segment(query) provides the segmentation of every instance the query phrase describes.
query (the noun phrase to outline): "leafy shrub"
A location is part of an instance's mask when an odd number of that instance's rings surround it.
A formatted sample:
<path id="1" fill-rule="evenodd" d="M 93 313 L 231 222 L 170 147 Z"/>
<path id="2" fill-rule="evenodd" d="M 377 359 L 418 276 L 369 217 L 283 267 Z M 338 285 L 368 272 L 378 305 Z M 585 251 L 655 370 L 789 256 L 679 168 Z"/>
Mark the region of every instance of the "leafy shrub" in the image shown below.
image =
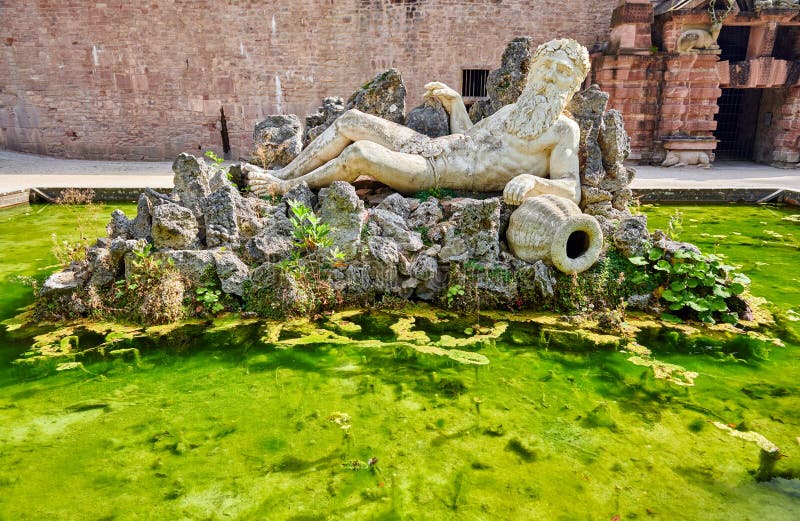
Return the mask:
<path id="1" fill-rule="evenodd" d="M 261 282 L 250 287 L 246 292 L 247 309 L 275 318 L 313 313 L 321 309 L 329 309 L 340 303 L 343 296 L 334 290 L 328 275 L 330 268 L 340 268 L 344 266 L 344 254 L 336 247 L 332 246 L 333 242 L 330 236 L 331 228 L 325 223 L 309 208 L 295 200 L 288 201 L 292 215 L 290 219 L 293 229 L 294 247 L 289 258 L 282 261 L 273 267 Z"/>
<path id="2" fill-rule="evenodd" d="M 136 322 L 147 324 L 159 324 L 177 321 L 184 316 L 183 300 L 186 287 L 183 277 L 175 267 L 171 258 L 166 263 L 150 255 L 152 245 L 148 244 L 141 249 L 134 251 L 136 258 L 133 262 L 132 272 L 128 278 L 116 282 L 112 301 L 115 309 L 111 310 L 116 314 L 121 314 Z"/>
<path id="3" fill-rule="evenodd" d="M 302 252 L 312 252 L 320 248 L 330 247 L 332 244 L 332 240 L 329 235 L 331 230 L 329 225 L 322 222 L 320 218 L 310 209 L 296 200 L 290 200 L 288 203 L 293 215 L 290 219 L 293 229 L 294 245 Z"/>
<path id="4" fill-rule="evenodd" d="M 461 285 L 456 284 L 451 286 L 447 290 L 445 297 L 449 306 L 452 306 L 455 299 L 457 297 L 465 295 L 465 291 Z"/>
<path id="5" fill-rule="evenodd" d="M 221 301 L 222 291 L 213 285 L 205 285 L 195 289 L 196 299 L 202 311 L 208 314 L 215 315 L 224 310 L 225 308 Z"/>
<path id="6" fill-rule="evenodd" d="M 727 300 L 744 292 L 750 281 L 748 277 L 735 271 L 735 267 L 722 262 L 722 257 L 715 255 L 705 255 L 689 250 L 679 250 L 669 257 L 662 248 L 650 248 L 646 257 L 630 257 L 629 262 L 646 269 L 638 275 L 642 279 L 654 281 L 657 286 L 654 292 L 664 303 L 672 313 L 663 313 L 662 318 L 667 321 L 679 322 L 687 318 L 695 318 L 708 323 L 719 321 L 734 323 L 738 321 L 738 315 L 730 310 Z"/>

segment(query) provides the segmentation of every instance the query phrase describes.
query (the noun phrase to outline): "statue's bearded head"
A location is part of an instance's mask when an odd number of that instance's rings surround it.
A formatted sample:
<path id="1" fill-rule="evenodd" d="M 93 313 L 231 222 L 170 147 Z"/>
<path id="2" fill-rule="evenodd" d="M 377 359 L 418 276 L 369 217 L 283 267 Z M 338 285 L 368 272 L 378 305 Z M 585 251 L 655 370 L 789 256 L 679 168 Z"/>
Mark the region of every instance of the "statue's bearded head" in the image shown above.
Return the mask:
<path id="1" fill-rule="evenodd" d="M 540 45 L 532 56 L 530 69 L 526 86 L 516 103 L 516 107 L 507 120 L 507 130 L 520 137 L 534 139 L 540 135 L 551 126 L 561 114 L 586 77 L 590 67 L 588 51 L 576 41 L 569 39 L 556 39 Z"/>

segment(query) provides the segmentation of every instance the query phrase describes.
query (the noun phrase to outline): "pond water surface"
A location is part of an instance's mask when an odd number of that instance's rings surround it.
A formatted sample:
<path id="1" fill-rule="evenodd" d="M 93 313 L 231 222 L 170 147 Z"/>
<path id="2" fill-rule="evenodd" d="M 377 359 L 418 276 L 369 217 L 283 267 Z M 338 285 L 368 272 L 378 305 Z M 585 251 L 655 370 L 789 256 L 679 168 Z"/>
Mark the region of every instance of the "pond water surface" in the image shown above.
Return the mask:
<path id="1" fill-rule="evenodd" d="M 17 332 L 0 332 L 0 520 L 167 519 L 382 519 L 432 520 L 539 519 L 551 520 L 706 519 L 794 520 L 800 518 L 800 470 L 800 355 L 797 324 L 800 247 L 798 212 L 774 207 L 683 207 L 680 238 L 725 255 L 753 278 L 752 293 L 767 298 L 785 318 L 784 347 L 771 346 L 768 360 L 701 341 L 688 345 L 674 332 L 642 334 L 639 339 L 660 360 L 699 373 L 692 388 L 654 378 L 651 369 L 630 363 L 631 355 L 597 341 L 596 350 L 558 341 L 552 316 L 496 314 L 464 319 L 425 307 L 328 316 L 313 322 L 273 323 L 230 318 L 142 332 L 99 323 L 54 332 L 55 338 L 77 336 L 84 346 L 108 344 L 107 357 L 86 357 L 81 368 L 65 371 L 11 364 L 33 342 Z M 0 211 L 0 318 L 8 318 L 32 301 L 32 291 L 12 277 L 41 276 L 55 269 L 50 236 L 71 240 L 102 235 L 111 207 L 85 209 L 45 206 Z M 780 477 L 757 483 L 758 448 L 715 427 L 713 421 L 759 432 L 787 455 L 775 467 Z M 416 334 L 439 346 L 468 344 L 491 361 L 479 367 L 407 348 L 400 341 Z M 647 207 L 652 227 L 666 227 L 676 207 Z"/>

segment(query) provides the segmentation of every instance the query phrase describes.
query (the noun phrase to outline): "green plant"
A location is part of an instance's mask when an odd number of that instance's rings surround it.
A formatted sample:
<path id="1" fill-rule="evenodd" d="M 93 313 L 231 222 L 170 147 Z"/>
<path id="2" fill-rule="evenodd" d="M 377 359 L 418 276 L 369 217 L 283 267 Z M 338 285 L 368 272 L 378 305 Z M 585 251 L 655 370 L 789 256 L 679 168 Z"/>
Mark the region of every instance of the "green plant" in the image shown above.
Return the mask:
<path id="1" fill-rule="evenodd" d="M 438 199 L 442 199 L 451 198 L 455 196 L 455 192 L 449 189 L 440 187 L 434 187 L 429 189 L 418 192 L 413 196 L 420 201 L 427 201 L 431 197 Z"/>
<path id="2" fill-rule="evenodd" d="M 54 203 L 60 205 L 92 205 L 95 195 L 94 190 L 90 189 L 67 188 L 60 193 L 58 197 L 55 198 Z"/>
<path id="3" fill-rule="evenodd" d="M 679 250 L 669 257 L 663 249 L 650 247 L 646 257 L 632 257 L 628 260 L 635 265 L 646 268 L 640 277 L 654 281 L 657 286 L 654 292 L 668 307 L 671 312 L 662 314 L 662 319 L 672 322 L 681 322 L 684 318 L 695 317 L 703 322 L 714 323 L 719 320 L 730 323 L 738 322 L 738 315 L 729 309 L 727 300 L 744 292 L 750 281 L 748 277 L 735 271 L 735 267 L 722 262 L 722 257 L 715 255 L 704 255 L 691 250 Z"/>
<path id="4" fill-rule="evenodd" d="M 293 215 L 290 219 L 293 229 L 294 243 L 296 247 L 305 252 L 312 252 L 320 248 L 329 247 L 332 245 L 332 240 L 329 236 L 331 229 L 329 225 L 322 222 L 320 218 L 310 209 L 301 203 L 295 200 L 290 200 L 288 203 Z"/>
<path id="5" fill-rule="evenodd" d="M 342 293 L 334 288 L 326 271 L 344 266 L 345 254 L 335 247 L 330 236 L 332 229 L 317 216 L 312 210 L 295 200 L 288 201 L 292 215 L 290 219 L 293 229 L 294 246 L 289 257 L 278 263 L 272 282 L 251 289 L 245 299 L 248 303 L 249 309 L 269 314 L 278 318 L 289 315 L 313 313 L 320 309 L 330 308 L 334 303 L 341 303 Z"/>
<path id="6" fill-rule="evenodd" d="M 217 156 L 212 150 L 207 150 L 204 155 L 212 161 L 215 162 L 213 166 L 216 171 L 220 171 L 224 173 L 228 180 L 232 180 L 232 175 L 227 167 L 223 167 L 222 164 L 225 162 L 224 158 Z"/>
<path id="7" fill-rule="evenodd" d="M 676 209 L 674 213 L 671 215 L 667 224 L 667 228 L 666 233 L 669 238 L 673 240 L 678 240 L 679 237 L 683 230 L 683 213 Z"/>
<path id="8" fill-rule="evenodd" d="M 225 306 L 221 302 L 221 290 L 212 285 L 200 286 L 195 290 L 197 301 L 205 312 L 215 315 L 224 310 Z"/>
<path id="9" fill-rule="evenodd" d="M 420 235 L 424 246 L 429 247 L 433 245 L 433 241 L 431 239 L 428 234 L 429 234 L 430 228 L 426 226 L 420 226 L 415 229 Z"/>
<path id="10" fill-rule="evenodd" d="M 457 297 L 465 295 L 465 291 L 461 285 L 456 284 L 449 287 L 446 293 L 445 297 L 449 306 L 453 305 L 454 301 Z"/>
<path id="11" fill-rule="evenodd" d="M 344 266 L 345 255 L 344 252 L 340 251 L 338 247 L 332 247 L 328 252 L 328 260 L 332 268 L 339 268 Z"/>

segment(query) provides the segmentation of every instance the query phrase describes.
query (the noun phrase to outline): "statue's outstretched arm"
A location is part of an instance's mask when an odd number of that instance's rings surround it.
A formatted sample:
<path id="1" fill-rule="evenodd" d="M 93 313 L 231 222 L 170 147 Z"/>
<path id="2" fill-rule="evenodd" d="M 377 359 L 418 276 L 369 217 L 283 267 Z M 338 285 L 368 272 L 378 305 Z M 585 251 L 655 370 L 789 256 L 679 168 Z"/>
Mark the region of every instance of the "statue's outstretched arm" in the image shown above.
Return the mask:
<path id="1" fill-rule="evenodd" d="M 424 98 L 428 99 L 431 98 L 439 100 L 444 108 L 448 113 L 450 117 L 450 130 L 451 134 L 463 134 L 474 125 L 469 117 L 462 98 L 455 90 L 440 82 L 431 82 L 425 85 L 426 91 Z"/>
<path id="2" fill-rule="evenodd" d="M 504 190 L 504 199 L 508 204 L 519 205 L 526 198 L 544 194 L 551 194 L 571 200 L 580 205 L 581 196 L 579 159 L 578 155 L 580 131 L 577 125 L 570 120 L 556 131 L 561 134 L 561 138 L 550 154 L 549 163 L 549 179 L 526 174 L 520 175 L 512 179 L 506 186 Z"/>

